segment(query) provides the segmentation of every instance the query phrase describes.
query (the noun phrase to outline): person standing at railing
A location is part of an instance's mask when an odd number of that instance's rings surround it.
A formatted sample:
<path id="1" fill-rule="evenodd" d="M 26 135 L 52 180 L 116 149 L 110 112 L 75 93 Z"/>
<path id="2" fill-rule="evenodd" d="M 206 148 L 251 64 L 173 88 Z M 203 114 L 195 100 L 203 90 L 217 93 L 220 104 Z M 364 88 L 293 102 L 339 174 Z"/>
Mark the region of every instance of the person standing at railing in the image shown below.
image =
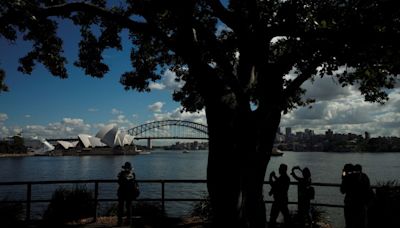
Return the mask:
<path id="1" fill-rule="evenodd" d="M 298 215 L 300 219 L 300 220 L 306 227 L 310 227 L 312 223 L 312 218 L 311 214 L 310 201 L 312 198 L 313 200 L 315 195 L 315 191 L 314 189 L 311 185 L 311 174 L 310 170 L 306 167 L 302 169 L 298 166 L 296 166 L 292 168 L 291 174 L 298 182 Z M 301 172 L 301 176 L 296 175 L 296 170 L 298 170 Z"/>
<path id="2" fill-rule="evenodd" d="M 121 226 L 123 221 L 124 209 L 124 205 L 126 209 L 127 221 L 128 225 L 130 225 L 132 214 L 132 201 L 137 197 L 134 192 L 134 188 L 136 184 L 136 177 L 131 164 L 130 162 L 126 162 L 122 168 L 118 175 L 118 182 L 119 186 L 117 194 L 118 196 L 118 226 Z"/>
<path id="3" fill-rule="evenodd" d="M 368 204 L 372 198 L 371 194 L 373 194 L 368 176 L 362 172 L 362 166 L 358 164 L 357 165 L 347 164 L 343 168 L 342 177 L 341 192 L 345 194 L 344 205 L 345 203 L 344 210 L 345 220 L 346 224 L 346 228 L 367 228 L 367 216 L 366 218 Z"/>
<path id="4" fill-rule="evenodd" d="M 270 226 L 275 228 L 276 224 L 276 220 L 280 212 L 282 212 L 284 219 L 285 224 L 288 224 L 290 221 L 290 216 L 288 208 L 288 191 L 290 183 L 290 179 L 287 173 L 287 164 L 281 164 L 279 168 L 279 172 L 280 176 L 278 178 L 273 170 L 270 175 L 269 179 L 271 187 L 271 192 L 270 190 L 269 195 L 273 195 L 274 201 L 271 208 L 270 219 Z"/>

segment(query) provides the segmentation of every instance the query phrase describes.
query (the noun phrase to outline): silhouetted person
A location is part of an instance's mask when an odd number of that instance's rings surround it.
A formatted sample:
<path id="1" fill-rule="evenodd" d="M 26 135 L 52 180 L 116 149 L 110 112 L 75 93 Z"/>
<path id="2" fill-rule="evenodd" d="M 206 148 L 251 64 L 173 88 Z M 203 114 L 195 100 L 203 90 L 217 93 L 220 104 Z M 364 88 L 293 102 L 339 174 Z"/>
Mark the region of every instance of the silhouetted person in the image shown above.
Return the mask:
<path id="1" fill-rule="evenodd" d="M 118 194 L 118 226 L 122 226 L 122 220 L 124 213 L 124 204 L 125 204 L 127 219 L 127 223 L 130 224 L 132 212 L 132 201 L 136 198 L 133 194 L 133 188 L 135 184 L 135 174 L 133 170 L 132 166 L 130 162 L 126 162 L 122 168 L 118 175 L 118 182 L 119 186 L 117 196 Z"/>
<path id="2" fill-rule="evenodd" d="M 279 168 L 279 172 L 280 176 L 276 178 L 275 171 L 271 172 L 269 179 L 271 186 L 271 190 L 269 194 L 274 196 L 274 201 L 271 208 L 270 219 L 270 224 L 273 228 L 276 223 L 276 219 L 281 211 L 284 217 L 285 224 L 289 224 L 290 217 L 288 207 L 288 191 L 290 182 L 290 178 L 287 174 L 287 164 L 281 164 Z"/>
<path id="3" fill-rule="evenodd" d="M 358 164 L 354 166 L 350 164 L 346 164 L 343 170 L 342 177 L 341 192 L 345 194 L 344 205 L 345 203 L 344 211 L 346 226 L 346 228 L 363 228 L 367 227 L 367 217 L 366 219 L 367 206 L 371 198 L 370 195 L 371 191 L 370 186 L 370 182 L 368 176 L 362 172 L 362 167 Z"/>
<path id="4" fill-rule="evenodd" d="M 310 170 L 306 167 L 302 169 L 298 166 L 296 166 L 292 168 L 291 174 L 298 182 L 298 212 L 300 220 L 304 225 L 308 224 L 308 226 L 311 226 L 312 221 L 311 219 L 311 215 L 310 200 L 314 198 L 314 189 L 311 185 L 311 174 Z M 301 172 L 301 176 L 296 175 L 296 170 L 302 171 Z"/>

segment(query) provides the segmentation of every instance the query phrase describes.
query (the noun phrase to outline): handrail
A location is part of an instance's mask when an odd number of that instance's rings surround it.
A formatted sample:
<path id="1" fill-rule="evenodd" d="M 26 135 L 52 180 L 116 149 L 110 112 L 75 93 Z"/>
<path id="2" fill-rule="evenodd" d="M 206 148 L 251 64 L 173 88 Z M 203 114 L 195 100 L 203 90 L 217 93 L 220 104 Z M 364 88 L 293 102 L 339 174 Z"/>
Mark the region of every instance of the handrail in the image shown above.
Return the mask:
<path id="1" fill-rule="evenodd" d="M 88 180 L 69 180 L 47 181 L 26 181 L 0 182 L 0 186 L 21 185 L 27 185 L 26 194 L 26 200 L 8 200 L 0 201 L 0 203 L 26 203 L 26 220 L 29 221 L 31 213 L 31 203 L 43 203 L 50 202 L 51 199 L 32 200 L 32 185 L 64 184 L 86 184 L 90 183 L 94 184 L 94 195 L 95 209 L 93 217 L 95 221 L 97 217 L 97 206 L 99 202 L 108 202 L 117 201 L 117 198 L 99 198 L 99 184 L 104 183 L 117 183 L 117 179 L 92 179 Z M 136 201 L 161 201 L 161 205 L 163 210 L 165 210 L 165 202 L 189 202 L 204 201 L 204 199 L 198 198 L 165 198 L 165 185 L 168 184 L 187 183 L 200 184 L 204 184 L 208 181 L 204 180 L 180 179 L 181 180 L 165 179 L 146 179 L 142 180 L 136 180 L 140 183 L 161 183 L 161 198 L 140 198 Z M 343 208 L 345 205 L 336 204 L 314 203 L 310 205 L 328 207 Z M 328 187 L 340 187 L 340 184 L 330 183 L 312 183 L 313 186 Z M 290 185 L 298 185 L 298 182 L 290 182 Z M 265 203 L 271 203 L 274 201 L 268 200 L 264 200 Z M 268 181 L 264 181 L 264 185 L 271 183 Z M 289 204 L 298 204 L 298 202 L 289 202 Z M 376 188 L 376 185 L 371 187 Z"/>

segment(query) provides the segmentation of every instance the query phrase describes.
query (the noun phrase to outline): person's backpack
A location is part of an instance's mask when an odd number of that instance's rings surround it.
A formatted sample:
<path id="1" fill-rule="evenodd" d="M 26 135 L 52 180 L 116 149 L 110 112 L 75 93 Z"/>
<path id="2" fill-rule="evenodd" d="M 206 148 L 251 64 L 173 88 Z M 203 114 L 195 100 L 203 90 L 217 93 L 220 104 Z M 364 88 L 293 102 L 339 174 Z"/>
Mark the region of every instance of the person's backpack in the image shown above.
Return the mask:
<path id="1" fill-rule="evenodd" d="M 140 191 L 139 186 L 136 180 L 134 179 L 132 179 L 128 181 L 128 189 L 129 193 L 127 194 L 130 194 L 133 199 L 135 199 L 140 195 Z"/>
<path id="2" fill-rule="evenodd" d="M 140 195 L 140 191 L 139 186 L 136 180 L 132 181 L 134 182 L 133 192 L 133 196 L 135 199 Z"/>
<path id="3" fill-rule="evenodd" d="M 315 197 L 315 191 L 314 187 L 310 186 L 309 185 L 306 189 L 306 192 L 307 198 L 313 200 Z"/>

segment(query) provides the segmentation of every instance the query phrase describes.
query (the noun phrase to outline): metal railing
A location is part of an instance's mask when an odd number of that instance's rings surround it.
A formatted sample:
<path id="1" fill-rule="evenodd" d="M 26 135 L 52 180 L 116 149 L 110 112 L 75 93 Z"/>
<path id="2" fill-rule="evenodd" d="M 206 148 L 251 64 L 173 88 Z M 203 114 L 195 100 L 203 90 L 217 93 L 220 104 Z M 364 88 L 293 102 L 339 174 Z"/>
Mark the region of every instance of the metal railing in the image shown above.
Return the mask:
<path id="1" fill-rule="evenodd" d="M 33 203 L 49 203 L 52 199 L 32 199 L 32 186 L 36 185 L 77 184 L 94 184 L 94 198 L 95 210 L 93 213 L 93 217 L 95 221 L 97 218 L 97 209 L 99 202 L 109 202 L 118 201 L 117 197 L 113 198 L 99 198 L 99 185 L 109 183 L 117 183 L 117 180 L 113 179 L 106 180 L 74 180 L 52 181 L 42 181 L 20 182 L 0 182 L 0 186 L 26 185 L 26 200 L 6 200 L 0 201 L 0 203 L 24 203 L 26 206 L 26 219 L 28 222 L 31 218 L 31 207 Z M 165 184 L 180 184 L 184 183 L 195 184 L 205 184 L 207 180 L 175 180 L 169 179 L 167 180 L 136 180 L 140 183 L 149 183 L 147 184 L 159 183 L 161 188 L 161 198 L 146 198 L 140 197 L 135 201 L 156 201 L 161 202 L 161 206 L 164 211 L 165 209 L 165 202 L 189 202 L 204 201 L 204 198 L 166 198 L 165 193 Z M 310 205 L 325 207 L 343 208 L 345 206 L 341 204 L 313 203 Z M 324 183 L 313 183 L 312 186 L 325 187 L 340 187 L 340 184 Z M 271 203 L 274 201 L 268 200 L 264 200 L 265 203 Z M 298 202 L 290 201 L 289 204 L 297 204 Z M 297 182 L 291 182 L 290 185 L 297 185 Z M 270 184 L 269 182 L 265 180 L 264 185 Z"/>

